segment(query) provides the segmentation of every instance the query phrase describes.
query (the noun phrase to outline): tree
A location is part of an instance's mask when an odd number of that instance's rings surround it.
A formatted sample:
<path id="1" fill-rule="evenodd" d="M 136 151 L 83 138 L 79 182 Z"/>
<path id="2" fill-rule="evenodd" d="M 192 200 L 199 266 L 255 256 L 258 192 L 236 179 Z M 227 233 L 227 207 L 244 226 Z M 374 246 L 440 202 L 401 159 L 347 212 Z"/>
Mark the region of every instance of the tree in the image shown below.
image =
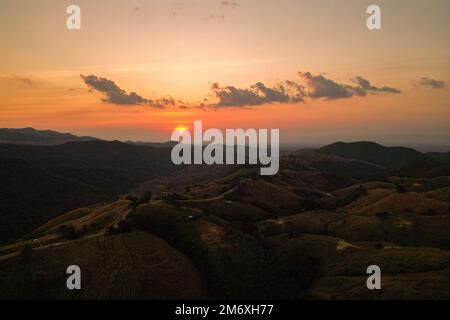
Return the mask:
<path id="1" fill-rule="evenodd" d="M 174 193 L 171 193 L 167 195 L 166 200 L 167 203 L 174 206 L 178 206 L 179 205 L 178 200 L 180 200 L 180 196 L 178 194 Z"/>
<path id="2" fill-rule="evenodd" d="M 126 219 L 125 220 L 121 220 L 118 225 L 118 230 L 119 228 L 120 233 L 128 233 L 132 231 L 132 226 L 130 221 Z"/>
<path id="3" fill-rule="evenodd" d="M 146 203 L 152 200 L 153 198 L 153 193 L 150 191 L 146 191 L 146 193 L 145 191 L 139 200 L 140 205 L 141 204 Z"/>
<path id="4" fill-rule="evenodd" d="M 74 239 L 78 238 L 79 234 L 74 226 L 69 226 L 66 231 L 66 235 L 68 239 Z"/>
<path id="5" fill-rule="evenodd" d="M 378 212 L 377 214 L 376 212 L 376 216 L 378 219 L 385 220 L 389 220 L 389 216 L 390 216 L 389 212 Z"/>
<path id="6" fill-rule="evenodd" d="M 115 226 L 112 226 L 108 227 L 108 228 L 106 232 L 107 235 L 114 235 L 119 233 L 119 231 L 117 227 Z"/>
<path id="7" fill-rule="evenodd" d="M 59 231 L 61 235 L 61 236 L 65 236 L 67 232 L 67 227 L 66 225 L 62 225 L 59 227 Z"/>
<path id="8" fill-rule="evenodd" d="M 122 199 L 134 202 L 137 202 L 138 200 L 139 199 L 135 196 L 131 195 L 127 195 Z"/>
<path id="9" fill-rule="evenodd" d="M 407 191 L 406 187 L 399 181 L 397 181 L 395 182 L 396 188 L 398 193 L 406 193 Z"/>
<path id="10" fill-rule="evenodd" d="M 20 253 L 21 257 L 25 260 L 29 260 L 31 257 L 34 251 L 31 245 L 27 244 L 21 249 Z"/>

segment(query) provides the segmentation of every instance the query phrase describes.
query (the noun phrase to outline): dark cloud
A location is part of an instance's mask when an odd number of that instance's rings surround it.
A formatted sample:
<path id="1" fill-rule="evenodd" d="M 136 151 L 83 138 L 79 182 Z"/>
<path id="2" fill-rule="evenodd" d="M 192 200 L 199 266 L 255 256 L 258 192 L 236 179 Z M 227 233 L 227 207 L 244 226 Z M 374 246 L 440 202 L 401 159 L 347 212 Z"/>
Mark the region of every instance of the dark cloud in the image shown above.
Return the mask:
<path id="1" fill-rule="evenodd" d="M 387 86 L 379 87 L 374 86 L 367 80 L 360 76 L 350 80 L 357 85 L 357 86 L 348 85 L 339 83 L 327 78 L 322 75 L 313 75 L 309 72 L 299 72 L 298 74 L 305 82 L 308 89 L 306 95 L 311 98 L 323 98 L 331 100 L 336 99 L 350 98 L 354 96 L 365 96 L 370 93 L 387 93 L 396 94 L 401 93 L 401 90 Z"/>
<path id="2" fill-rule="evenodd" d="M 111 104 L 120 105 L 126 105 L 130 106 L 135 105 L 143 105 L 152 107 L 162 109 L 169 105 L 175 105 L 174 99 L 170 97 L 168 98 L 162 98 L 155 100 L 147 99 L 140 96 L 134 92 L 128 93 L 123 90 L 112 81 L 105 78 L 100 78 L 94 75 L 85 76 L 81 74 L 81 77 L 85 83 L 90 89 L 98 91 L 105 95 L 105 99 L 103 101 Z"/>
<path id="3" fill-rule="evenodd" d="M 360 76 L 359 76 L 351 80 L 360 86 L 353 89 L 356 89 L 361 90 L 361 89 L 365 92 L 379 92 L 392 93 L 396 94 L 397 93 L 401 93 L 401 90 L 394 88 L 385 86 L 381 87 L 377 87 L 372 85 L 369 81 L 365 79 Z"/>
<path id="4" fill-rule="evenodd" d="M 308 90 L 307 95 L 312 98 L 320 98 L 333 99 L 348 98 L 353 96 L 352 90 L 347 86 L 338 83 L 330 79 L 325 78 L 323 75 L 319 75 L 315 76 L 308 72 L 303 72 L 299 71 L 298 74 L 305 82 L 307 86 Z"/>
<path id="5" fill-rule="evenodd" d="M 305 85 L 300 84 L 296 81 L 286 80 L 278 83 L 274 86 L 268 86 L 260 81 L 247 88 L 239 88 L 231 85 L 227 86 L 221 86 L 217 83 L 212 83 L 210 88 L 212 92 L 213 102 L 206 98 L 196 107 L 203 110 L 217 109 L 229 107 L 253 107 L 267 104 L 286 103 L 296 104 L 304 102 L 306 98 L 313 99 L 326 99 L 331 100 L 349 98 L 356 96 L 363 97 L 369 94 L 383 93 L 394 94 L 402 93 L 399 89 L 386 86 L 379 87 L 372 85 L 370 81 L 360 76 L 351 79 L 353 85 L 343 84 L 327 78 L 323 74 L 313 75 L 312 73 L 299 71 L 298 74 L 303 81 Z M 110 80 L 92 75 L 87 76 L 81 75 L 84 82 L 91 90 L 95 90 L 105 95 L 104 102 L 119 105 L 140 105 L 163 109 L 169 106 L 177 106 L 181 109 L 196 108 L 180 100 L 176 100 L 171 97 L 165 97 L 154 100 L 145 98 L 134 92 L 128 93 Z M 438 87 L 444 84 L 432 82 L 434 86 Z M 427 77 L 421 80 L 427 79 L 427 85 L 432 85 Z"/>
<path id="6" fill-rule="evenodd" d="M 420 81 L 419 80 L 419 85 L 428 86 L 434 89 L 440 89 L 445 87 L 446 85 L 444 81 L 437 80 L 430 78 L 426 77 L 422 77 Z"/>
<path id="7" fill-rule="evenodd" d="M 261 82 L 259 82 L 249 88 L 243 88 L 243 89 L 232 86 L 221 87 L 217 82 L 210 85 L 214 95 L 219 101 L 209 107 L 244 107 L 259 106 L 264 104 L 277 103 L 297 103 L 303 101 L 303 94 L 300 85 L 281 83 L 274 87 L 268 87 Z"/>
<path id="8" fill-rule="evenodd" d="M 268 87 L 260 82 L 248 88 L 239 88 L 232 86 L 221 87 L 218 83 L 213 83 L 211 87 L 214 96 L 218 99 L 217 103 L 206 106 L 219 108 L 226 107 L 248 107 L 274 103 L 300 103 L 305 101 L 305 98 L 316 99 L 324 98 L 329 100 L 349 98 L 356 96 L 364 97 L 369 94 L 382 93 L 398 94 L 402 92 L 398 89 L 385 86 L 381 87 L 377 87 L 373 85 L 367 80 L 359 76 L 350 80 L 357 85 L 342 84 L 327 78 L 323 74 L 314 75 L 309 72 L 303 72 L 301 71 L 297 74 L 303 79 L 305 86 L 294 81 L 288 80 L 279 83 L 274 87 Z"/>

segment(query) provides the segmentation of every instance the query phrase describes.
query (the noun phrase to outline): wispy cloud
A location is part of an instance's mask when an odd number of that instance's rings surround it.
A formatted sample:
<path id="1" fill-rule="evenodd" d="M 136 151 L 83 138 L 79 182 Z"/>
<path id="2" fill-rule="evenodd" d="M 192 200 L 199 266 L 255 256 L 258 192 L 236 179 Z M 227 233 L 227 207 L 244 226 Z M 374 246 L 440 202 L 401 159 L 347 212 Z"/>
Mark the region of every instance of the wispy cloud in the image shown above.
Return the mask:
<path id="1" fill-rule="evenodd" d="M 233 9 L 238 7 L 239 5 L 239 3 L 235 1 L 221 1 L 221 5 L 225 7 L 229 7 Z"/>
<path id="2" fill-rule="evenodd" d="M 419 85 L 426 86 L 430 87 L 434 89 L 441 89 L 445 87 L 446 85 L 447 84 L 443 81 L 437 80 L 427 77 L 422 77 L 418 83 Z"/>
<path id="3" fill-rule="evenodd" d="M 146 99 L 134 92 L 128 93 L 122 89 L 114 82 L 105 78 L 98 77 L 94 75 L 85 76 L 81 74 L 81 77 L 85 83 L 88 87 L 101 93 L 105 95 L 104 102 L 117 105 L 123 105 L 127 106 L 140 105 L 163 109 L 167 106 L 171 105 L 175 105 L 174 99 L 170 97 L 168 98 L 160 98 L 156 100 Z"/>
<path id="4" fill-rule="evenodd" d="M 28 77 L 23 76 L 11 75 L 0 75 L 0 80 L 9 82 L 13 82 L 18 83 L 29 86 L 34 85 L 38 83 L 38 81 Z"/>

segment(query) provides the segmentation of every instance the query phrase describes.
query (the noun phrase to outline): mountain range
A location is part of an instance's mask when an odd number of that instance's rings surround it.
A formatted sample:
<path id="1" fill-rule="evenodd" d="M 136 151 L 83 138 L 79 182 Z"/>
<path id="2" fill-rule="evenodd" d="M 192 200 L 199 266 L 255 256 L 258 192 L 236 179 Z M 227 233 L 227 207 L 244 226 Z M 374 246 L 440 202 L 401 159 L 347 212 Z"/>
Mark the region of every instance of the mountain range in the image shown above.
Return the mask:
<path id="1" fill-rule="evenodd" d="M 276 176 L 260 176 L 255 165 L 229 166 L 217 165 L 173 166 L 170 159 L 171 144 L 134 143 L 93 139 L 52 145 L 0 143 L 0 285 L 0 298 L 81 299 L 377 299 L 448 299 L 450 281 L 450 153 L 422 153 L 410 148 L 385 146 L 372 142 L 335 143 L 321 148 L 282 152 L 280 170 Z M 65 267 L 75 263 L 83 269 L 83 291 L 71 292 L 65 288 Z M 383 271 L 383 289 L 373 293 L 366 288 L 366 267 L 376 263 Z"/>
<path id="2" fill-rule="evenodd" d="M 74 142 L 96 140 L 100 140 L 93 137 L 79 137 L 74 135 L 70 133 L 62 133 L 50 130 L 37 130 L 28 126 L 27 128 L 19 129 L 0 128 L 0 143 L 22 144 L 37 145 L 56 145 L 65 143 L 70 142 Z"/>

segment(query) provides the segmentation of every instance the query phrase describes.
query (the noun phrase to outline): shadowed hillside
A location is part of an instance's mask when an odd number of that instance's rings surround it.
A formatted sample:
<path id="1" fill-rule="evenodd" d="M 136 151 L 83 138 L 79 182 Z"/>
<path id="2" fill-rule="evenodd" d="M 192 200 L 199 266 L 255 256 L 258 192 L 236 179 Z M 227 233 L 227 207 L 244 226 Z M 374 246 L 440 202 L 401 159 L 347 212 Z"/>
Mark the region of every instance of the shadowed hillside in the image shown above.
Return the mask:
<path id="1" fill-rule="evenodd" d="M 75 208 L 101 201 L 112 200 L 146 180 L 166 174 L 173 169 L 170 159 L 170 149 L 131 145 L 118 142 L 88 141 L 52 146 L 35 146 L 4 144 L 0 144 L 0 176 L 1 180 L 0 205 L 0 242 L 23 235 L 56 215 Z"/>
<path id="2" fill-rule="evenodd" d="M 372 159 L 351 158 L 315 150 L 303 150 L 282 156 L 279 174 L 272 176 L 260 176 L 258 166 L 186 166 L 175 169 L 166 165 L 169 150 L 112 142 L 83 142 L 52 147 L 0 145 L 4 152 L 0 158 L 0 171 L 12 192 L 3 186 L 4 203 L 17 206 L 24 199 L 20 214 L 7 216 L 4 228 L 15 227 L 11 222 L 20 217 L 19 225 L 36 225 L 24 238 L 0 247 L 0 281 L 3 297 L 84 299 L 137 298 L 160 299 L 173 298 L 256 299 L 448 299 L 450 272 L 450 175 L 438 175 L 444 163 L 407 149 L 379 147 L 386 160 L 393 157 L 402 168 L 386 167 Z M 79 264 L 89 277 L 81 293 L 71 293 L 64 289 L 66 264 Z M 366 267 L 373 264 L 382 267 L 382 290 L 373 292 L 366 288 Z M 63 214 L 47 216 L 47 203 L 63 206 L 71 201 L 85 201 Z M 111 196 L 114 201 L 99 203 L 95 200 L 102 195 Z M 130 191 L 116 200 L 122 189 Z M 423 171 L 438 174 L 428 177 Z M 400 159 L 403 153 L 413 156 Z M 392 172 L 404 174 L 390 176 Z"/>
<path id="3" fill-rule="evenodd" d="M 91 137 L 79 137 L 69 133 L 60 133 L 55 131 L 49 130 L 37 130 L 32 128 L 14 129 L 6 129 L 0 128 L 0 143 L 22 144 L 37 145 L 55 145 L 62 144 L 70 142 L 78 142 L 85 141 L 98 140 L 97 138 Z"/>
<path id="4" fill-rule="evenodd" d="M 387 147 L 371 142 L 360 142 L 348 143 L 339 142 L 320 148 L 319 152 L 337 155 L 346 158 L 357 159 L 362 160 L 383 166 L 384 167 L 391 170 L 398 169 L 407 164 L 415 160 L 422 160 L 426 158 L 425 155 L 411 148 L 399 147 Z"/>

